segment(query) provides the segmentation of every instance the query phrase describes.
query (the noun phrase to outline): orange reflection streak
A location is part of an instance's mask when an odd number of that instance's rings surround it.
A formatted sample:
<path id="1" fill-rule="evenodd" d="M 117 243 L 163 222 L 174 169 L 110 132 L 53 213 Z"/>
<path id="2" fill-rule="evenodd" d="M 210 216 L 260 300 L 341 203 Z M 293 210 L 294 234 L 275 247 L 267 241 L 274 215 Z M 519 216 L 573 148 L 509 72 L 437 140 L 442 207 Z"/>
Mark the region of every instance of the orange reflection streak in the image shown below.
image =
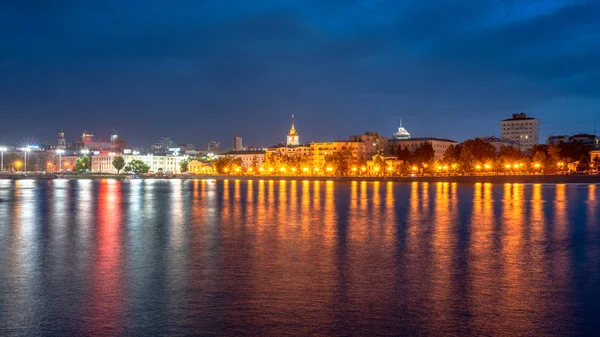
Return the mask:
<path id="1" fill-rule="evenodd" d="M 297 182 L 298 181 L 294 180 L 290 182 L 289 205 L 289 210 L 288 212 L 291 218 L 292 225 L 293 228 L 297 228 L 299 226 L 300 222 L 296 217 L 298 213 L 298 199 Z"/>
<path id="2" fill-rule="evenodd" d="M 279 234 L 282 239 L 287 239 L 287 235 L 290 228 L 290 223 L 289 225 L 288 218 L 289 214 L 287 208 L 288 204 L 287 195 L 287 181 L 281 180 L 279 184 L 278 202 L 275 210 L 271 212 L 275 212 L 278 226 L 277 225 L 277 229 Z"/>
<path id="3" fill-rule="evenodd" d="M 320 182 L 316 180 L 313 184 L 313 198 L 312 211 L 316 213 L 320 212 L 321 210 L 321 203 L 320 186 Z"/>
<path id="4" fill-rule="evenodd" d="M 311 196 L 310 185 L 309 181 L 302 181 L 301 194 L 301 210 L 300 214 L 304 214 L 300 219 L 303 237 L 305 238 L 309 234 L 311 230 L 312 216 L 310 209 L 311 209 Z"/>
<path id="5" fill-rule="evenodd" d="M 117 326 L 124 309 L 123 297 L 124 293 L 123 284 L 123 264 L 121 248 L 121 220 L 122 216 L 121 191 L 121 181 L 115 181 L 101 180 L 99 184 L 97 213 L 96 218 L 96 251 L 94 255 L 92 269 L 92 295 L 89 303 L 91 307 L 91 318 L 93 322 L 90 326 L 99 330 L 89 331 L 93 335 L 113 334 L 117 335 L 123 333 L 112 330 Z"/>
<path id="6" fill-rule="evenodd" d="M 246 214 L 246 218 L 249 219 L 248 223 L 253 223 L 254 221 L 256 206 L 254 203 L 254 185 L 253 180 L 248 180 L 247 183 L 247 189 L 245 206 Z"/>
<path id="7" fill-rule="evenodd" d="M 453 265 L 456 246 L 454 227 L 456 224 L 456 219 L 454 219 L 454 211 L 450 209 L 450 203 L 448 191 L 449 183 L 445 182 L 437 182 L 435 188 L 434 211 L 431 244 L 433 252 L 432 260 L 432 268 L 437 271 L 433 275 L 432 289 L 426 293 L 437 302 L 441 314 L 434 319 L 435 324 L 441 326 L 450 324 L 453 316 L 452 309 L 449 305 L 452 303 L 452 293 L 454 286 L 452 280 L 452 271 L 456 268 Z"/>
<path id="8" fill-rule="evenodd" d="M 257 235 L 262 234 L 268 221 L 267 215 L 268 213 L 266 202 L 265 181 L 263 180 L 259 180 L 258 185 L 258 201 L 256 206 L 257 208 L 256 215 L 257 213 L 256 219 L 257 217 L 256 225 Z"/>
<path id="9" fill-rule="evenodd" d="M 228 222 L 232 219 L 232 215 L 230 211 L 230 200 L 229 181 L 230 180 L 226 179 L 224 180 L 223 181 L 223 192 L 221 206 L 221 216 L 224 222 Z"/>
<path id="10" fill-rule="evenodd" d="M 334 183 L 331 181 L 325 181 L 325 199 L 323 223 L 323 232 L 324 242 L 328 249 L 335 244 L 336 234 L 336 221 L 335 216 L 336 214 L 334 198 Z"/>
<path id="11" fill-rule="evenodd" d="M 597 216 L 597 209 L 598 205 L 596 193 L 597 186 L 591 183 L 588 187 L 587 213 L 588 221 L 587 220 L 588 227 L 588 231 L 592 237 L 596 237 L 597 232 L 599 223 Z"/>
<path id="12" fill-rule="evenodd" d="M 481 335 L 493 335 L 497 326 L 503 324 L 502 313 L 493 304 L 501 300 L 501 290 L 496 285 L 492 286 L 499 264 L 500 255 L 494 243 L 494 227 L 496 222 L 493 208 L 492 183 L 476 183 L 474 188 L 473 207 L 473 212 L 470 225 L 471 233 L 471 243 L 469 247 L 469 266 L 470 282 L 468 286 L 469 291 L 473 298 L 483 300 L 474 300 L 470 303 L 473 314 L 473 325 L 479 329 Z"/>
<path id="13" fill-rule="evenodd" d="M 569 224 L 567 210 L 567 200 L 566 195 L 567 189 L 567 185 L 563 184 L 558 184 L 556 187 L 556 195 L 554 203 L 554 241 L 559 242 L 567 242 L 570 234 L 569 231 Z M 556 256 L 551 259 L 553 276 L 554 282 L 559 282 L 559 286 L 566 287 L 570 278 L 569 265 L 570 256 L 568 249 L 561 249 L 555 252 Z"/>
<path id="14" fill-rule="evenodd" d="M 396 213 L 395 208 L 394 187 L 394 183 L 388 182 L 386 186 L 385 210 L 384 233 L 384 237 L 387 244 L 393 244 L 395 239 L 396 229 Z"/>

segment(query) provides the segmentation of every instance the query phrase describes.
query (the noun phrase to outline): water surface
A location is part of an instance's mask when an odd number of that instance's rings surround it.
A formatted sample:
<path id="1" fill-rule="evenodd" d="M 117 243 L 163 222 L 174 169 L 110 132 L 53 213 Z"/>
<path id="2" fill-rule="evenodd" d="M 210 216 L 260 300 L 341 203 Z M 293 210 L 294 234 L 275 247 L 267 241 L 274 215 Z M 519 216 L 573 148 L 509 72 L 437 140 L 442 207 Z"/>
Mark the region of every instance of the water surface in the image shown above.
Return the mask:
<path id="1" fill-rule="evenodd" d="M 540 336 L 593 335 L 600 327 L 600 185 L 483 184 L 272 181 L 141 180 L 127 181 L 100 180 L 0 181 L 0 335 L 30 336 L 49 335 L 316 335 L 517 335 Z"/>

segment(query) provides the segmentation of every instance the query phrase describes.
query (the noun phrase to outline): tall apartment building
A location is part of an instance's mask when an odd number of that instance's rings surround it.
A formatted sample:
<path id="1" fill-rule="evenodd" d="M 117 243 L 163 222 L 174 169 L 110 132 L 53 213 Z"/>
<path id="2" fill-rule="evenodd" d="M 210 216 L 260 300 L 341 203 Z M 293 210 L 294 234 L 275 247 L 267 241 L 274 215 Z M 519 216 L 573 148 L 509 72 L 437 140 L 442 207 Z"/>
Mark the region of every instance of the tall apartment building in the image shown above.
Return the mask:
<path id="1" fill-rule="evenodd" d="M 242 137 L 238 135 L 235 135 L 233 138 L 233 151 L 242 151 L 243 149 L 242 141 Z"/>
<path id="2" fill-rule="evenodd" d="M 352 142 L 364 142 L 366 150 L 366 157 L 369 158 L 377 154 L 384 154 L 387 148 L 388 139 L 376 132 L 367 132 L 362 135 L 356 135 L 350 136 L 349 140 Z"/>
<path id="3" fill-rule="evenodd" d="M 365 161 L 369 158 L 367 156 L 365 143 L 360 141 L 334 141 L 330 142 L 310 143 L 310 153 L 315 167 L 321 167 L 325 165 L 325 159 L 327 155 L 342 151 L 348 151 L 351 155 L 353 160 L 357 162 L 361 161 Z"/>
<path id="4" fill-rule="evenodd" d="M 518 142 L 521 151 L 528 151 L 535 145 L 539 144 L 539 122 L 536 118 L 529 117 L 524 113 L 512 114 L 512 118 L 506 119 L 501 121 L 501 137 L 507 139 Z"/>

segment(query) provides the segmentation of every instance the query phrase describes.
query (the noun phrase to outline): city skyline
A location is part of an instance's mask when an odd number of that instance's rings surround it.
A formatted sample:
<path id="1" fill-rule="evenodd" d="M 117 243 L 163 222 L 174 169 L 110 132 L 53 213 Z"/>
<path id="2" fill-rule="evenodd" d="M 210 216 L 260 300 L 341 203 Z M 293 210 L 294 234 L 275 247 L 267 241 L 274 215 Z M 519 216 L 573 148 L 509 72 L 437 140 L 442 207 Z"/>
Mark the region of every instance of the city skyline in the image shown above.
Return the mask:
<path id="1" fill-rule="evenodd" d="M 225 144 L 238 133 L 254 144 L 272 144 L 284 138 L 290 115 L 295 113 L 304 140 L 331 140 L 372 130 L 387 135 L 398 127 L 399 117 L 414 136 L 432 136 L 461 140 L 500 134 L 497 121 L 513 113 L 524 112 L 540 120 L 540 139 L 552 134 L 593 132 L 595 122 L 600 119 L 597 63 L 600 4 L 594 1 L 522 1 L 518 2 L 442 1 L 359 1 L 346 4 L 323 1 L 272 1 L 223 3 L 207 1 L 175 5 L 160 0 L 112 5 L 63 1 L 3 2 L 0 6 L 0 27 L 12 34 L 2 36 L 4 50 L 0 62 L 0 107 L 3 117 L 0 127 L 0 142 L 33 137 L 40 141 L 53 139 L 58 129 L 74 135 L 86 129 L 97 134 L 107 134 L 116 127 L 132 144 L 148 144 L 161 135 L 170 135 L 182 142 L 203 143 L 213 139 Z"/>

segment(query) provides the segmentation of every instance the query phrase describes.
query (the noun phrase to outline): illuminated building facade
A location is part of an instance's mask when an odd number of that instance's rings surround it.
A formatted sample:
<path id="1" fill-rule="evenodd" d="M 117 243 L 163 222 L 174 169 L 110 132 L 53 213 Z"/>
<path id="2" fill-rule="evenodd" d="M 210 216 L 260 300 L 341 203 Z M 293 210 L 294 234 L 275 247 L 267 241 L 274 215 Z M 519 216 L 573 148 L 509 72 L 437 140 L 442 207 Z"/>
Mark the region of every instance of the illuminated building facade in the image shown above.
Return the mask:
<path id="1" fill-rule="evenodd" d="M 187 156 L 183 156 L 165 155 L 163 156 L 150 154 L 146 155 L 138 154 L 132 154 L 130 155 L 122 155 L 126 164 L 135 159 L 140 160 L 147 164 L 150 168 L 149 172 L 154 173 L 160 172 L 167 173 L 179 173 L 181 169 L 180 165 L 182 161 L 188 158 Z M 105 173 L 117 173 L 117 171 L 112 164 L 112 161 L 115 155 L 108 153 L 103 153 L 99 155 L 91 157 L 92 172 Z"/>
<path id="2" fill-rule="evenodd" d="M 258 167 L 262 165 L 265 160 L 266 156 L 266 151 L 258 150 L 250 150 L 246 151 L 231 151 L 222 155 L 232 159 L 241 159 L 242 163 L 242 168 L 246 169 L 253 166 Z"/>
<path id="3" fill-rule="evenodd" d="M 349 140 L 353 142 L 363 142 L 365 145 L 366 156 L 371 157 L 377 154 L 383 154 L 387 149 L 388 139 L 376 132 L 366 132 L 365 134 L 361 135 L 350 136 Z"/>
<path id="4" fill-rule="evenodd" d="M 367 157 L 366 146 L 364 142 L 356 141 L 335 141 L 329 142 L 310 143 L 310 152 L 314 167 L 322 167 L 326 164 L 325 160 L 326 156 L 337 152 L 348 151 L 353 159 L 357 163 L 366 160 Z"/>
<path id="5" fill-rule="evenodd" d="M 206 174 L 211 173 L 213 172 L 212 165 L 208 163 L 197 160 L 190 160 L 188 164 L 188 171 L 192 174 Z"/>
<path id="6" fill-rule="evenodd" d="M 445 152 L 451 145 L 456 145 L 458 142 L 451 140 L 447 139 L 431 138 L 412 138 L 410 139 L 393 139 L 388 142 L 388 153 L 392 154 L 396 154 L 399 148 L 406 148 L 412 152 L 417 148 L 421 146 L 426 143 L 431 144 L 434 150 L 436 160 L 442 160 Z"/>
<path id="7" fill-rule="evenodd" d="M 528 151 L 535 145 L 539 144 L 539 122 L 536 118 L 529 117 L 524 113 L 512 114 L 512 118 L 506 119 L 501 121 L 501 137 L 515 141 L 519 143 L 519 147 L 521 151 Z"/>

